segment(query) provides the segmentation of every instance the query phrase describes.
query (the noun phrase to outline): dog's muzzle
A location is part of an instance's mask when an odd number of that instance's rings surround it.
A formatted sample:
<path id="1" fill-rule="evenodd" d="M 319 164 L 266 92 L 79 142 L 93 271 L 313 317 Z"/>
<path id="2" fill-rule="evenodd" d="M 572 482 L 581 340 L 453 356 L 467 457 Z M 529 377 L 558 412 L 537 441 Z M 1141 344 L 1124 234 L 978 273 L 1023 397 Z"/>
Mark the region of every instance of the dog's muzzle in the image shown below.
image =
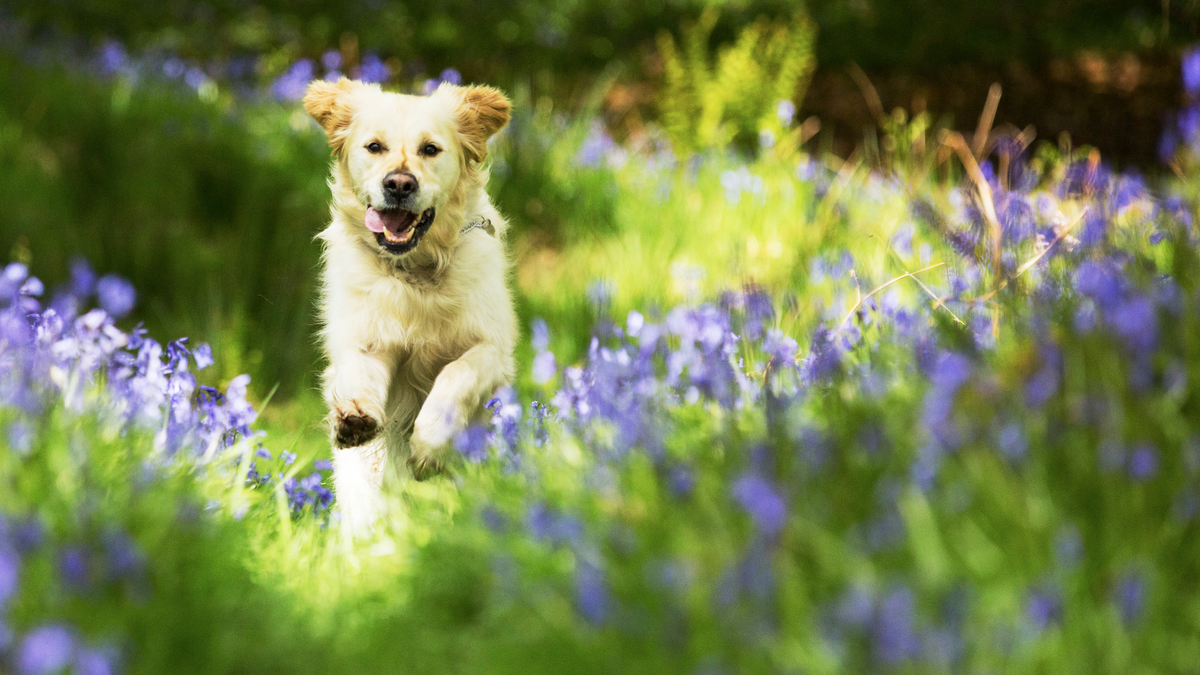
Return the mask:
<path id="1" fill-rule="evenodd" d="M 403 254 L 415 248 L 434 220 L 436 210 L 431 207 L 419 214 L 399 208 L 379 209 L 370 206 L 366 211 L 365 222 L 367 229 L 375 234 L 376 240 L 385 251 L 395 254 Z"/>

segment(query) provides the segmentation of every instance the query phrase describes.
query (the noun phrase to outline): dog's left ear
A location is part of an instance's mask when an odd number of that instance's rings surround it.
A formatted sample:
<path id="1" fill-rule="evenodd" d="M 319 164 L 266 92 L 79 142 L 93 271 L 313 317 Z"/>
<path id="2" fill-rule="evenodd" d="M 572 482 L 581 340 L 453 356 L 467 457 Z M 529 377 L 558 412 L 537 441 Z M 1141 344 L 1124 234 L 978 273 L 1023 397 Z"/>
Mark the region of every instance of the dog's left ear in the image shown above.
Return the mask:
<path id="1" fill-rule="evenodd" d="M 364 85 L 343 77 L 335 83 L 317 80 L 310 83 L 303 99 L 304 110 L 323 127 L 327 135 L 329 143 L 334 152 L 340 152 L 345 142 L 347 133 L 356 110 L 355 95 Z"/>
<path id="2" fill-rule="evenodd" d="M 508 123 L 510 117 L 511 103 L 503 93 L 493 87 L 473 85 L 465 87 L 453 86 L 452 93 L 457 97 L 456 120 L 467 159 L 481 163 L 487 156 L 487 141 Z"/>

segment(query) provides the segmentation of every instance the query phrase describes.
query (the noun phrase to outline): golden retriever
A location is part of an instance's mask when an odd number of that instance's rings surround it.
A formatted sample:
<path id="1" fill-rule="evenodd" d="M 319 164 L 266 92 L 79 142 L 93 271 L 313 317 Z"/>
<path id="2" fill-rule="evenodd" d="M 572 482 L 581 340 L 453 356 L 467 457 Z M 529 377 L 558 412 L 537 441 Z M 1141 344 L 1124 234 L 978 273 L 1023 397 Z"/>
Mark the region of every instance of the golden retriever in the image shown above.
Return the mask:
<path id="1" fill-rule="evenodd" d="M 393 462 L 404 460 L 417 480 L 440 470 L 449 445 L 498 387 L 512 380 L 517 324 L 507 284 L 508 264 L 504 246 L 505 222 L 485 193 L 487 140 L 507 124 L 511 105 L 505 96 L 491 87 L 442 85 L 430 96 L 401 95 L 345 78 L 336 82 L 312 81 L 303 100 L 304 109 L 323 127 L 333 151 L 331 224 L 318 235 L 324 248 L 320 305 L 321 339 L 329 364 L 322 378 L 334 455 L 334 485 L 343 524 L 357 534 L 372 527 L 381 509 L 381 488 Z"/>

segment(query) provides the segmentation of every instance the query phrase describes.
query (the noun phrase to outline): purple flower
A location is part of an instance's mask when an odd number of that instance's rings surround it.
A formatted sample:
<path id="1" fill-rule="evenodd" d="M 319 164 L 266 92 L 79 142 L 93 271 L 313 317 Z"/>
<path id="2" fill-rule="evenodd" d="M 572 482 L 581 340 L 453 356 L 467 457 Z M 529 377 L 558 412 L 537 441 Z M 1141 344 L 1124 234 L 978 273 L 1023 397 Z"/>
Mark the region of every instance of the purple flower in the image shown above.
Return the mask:
<path id="1" fill-rule="evenodd" d="M 609 611 L 609 596 L 603 573 L 598 567 L 586 561 L 577 562 L 575 579 L 576 585 L 575 592 L 576 606 L 581 615 L 593 625 L 598 625 L 603 623 Z"/>
<path id="2" fill-rule="evenodd" d="M 84 590 L 89 583 L 91 575 L 87 549 L 76 546 L 65 548 L 60 557 L 59 564 L 59 570 L 65 585 L 75 590 Z"/>
<path id="3" fill-rule="evenodd" d="M 775 535 L 782 529 L 787 516 L 786 505 L 770 482 L 755 473 L 742 475 L 732 486 L 731 493 L 734 500 L 749 513 L 757 528 L 767 536 Z"/>
<path id="4" fill-rule="evenodd" d="M 282 75 L 273 83 L 271 89 L 273 94 L 278 100 L 289 102 L 298 101 L 303 97 L 309 82 L 314 79 L 315 71 L 315 63 L 309 59 L 301 59 L 296 62 Z"/>
<path id="5" fill-rule="evenodd" d="M 455 68 L 447 68 L 442 71 L 438 77 L 439 81 L 455 85 L 460 85 L 462 82 L 462 76 Z"/>
<path id="6" fill-rule="evenodd" d="M 1144 608 L 1146 591 L 1144 578 L 1138 573 L 1132 571 L 1123 576 L 1115 591 L 1115 597 L 1123 620 L 1127 625 L 1135 623 L 1142 616 Z"/>
<path id="7" fill-rule="evenodd" d="M 1134 449 L 1129 457 L 1128 470 L 1132 479 L 1139 482 L 1145 482 L 1157 475 L 1159 468 L 1159 458 L 1156 449 L 1149 445 L 1141 445 Z"/>
<path id="8" fill-rule="evenodd" d="M 944 389 L 949 392 L 954 392 L 971 378 L 971 362 L 966 356 L 953 352 L 947 352 L 942 354 L 938 360 L 930 379 L 935 386 Z"/>
<path id="9" fill-rule="evenodd" d="M 128 55 L 123 45 L 118 42 L 110 40 L 105 43 L 100 53 L 99 62 L 102 72 L 109 75 L 114 74 L 124 69 L 128 60 Z"/>
<path id="10" fill-rule="evenodd" d="M 320 471 L 331 471 L 333 468 L 333 463 L 329 460 L 314 460 L 313 463 L 314 468 Z"/>
<path id="11" fill-rule="evenodd" d="M 1010 460 L 1015 461 L 1022 459 L 1026 454 L 1028 447 L 1028 442 L 1020 425 L 1014 422 L 1009 422 L 1000 429 L 997 435 L 997 444 L 1004 456 Z"/>
<path id="12" fill-rule="evenodd" d="M 543 318 L 538 317 L 533 320 L 531 327 L 531 345 L 536 352 L 542 352 L 548 348 L 550 341 L 550 335 L 548 326 Z"/>
<path id="13" fill-rule="evenodd" d="M 19 645 L 15 661 L 18 672 L 22 675 L 51 675 L 64 669 L 70 662 L 75 649 L 76 638 L 71 630 L 59 624 L 48 624 L 36 628 L 27 634 Z"/>
<path id="14" fill-rule="evenodd" d="M 388 67 L 378 56 L 372 53 L 368 53 L 363 56 L 359 73 L 359 79 L 364 82 L 371 83 L 380 83 L 384 82 L 389 78 L 390 74 Z"/>
<path id="15" fill-rule="evenodd" d="M 895 664 L 914 658 L 919 653 L 920 643 L 915 624 L 915 597 L 912 591 L 906 587 L 900 587 L 891 591 L 880 600 L 873 631 L 875 651 L 878 659 L 885 664 Z"/>
<path id="16" fill-rule="evenodd" d="M 96 275 L 85 258 L 76 258 L 73 262 L 71 268 L 71 277 L 70 288 L 73 295 L 80 299 L 85 299 L 90 296 L 95 289 L 96 281 Z"/>
<path id="17" fill-rule="evenodd" d="M 479 425 L 471 425 L 458 433 L 454 439 L 454 446 L 469 462 L 480 463 L 487 459 L 491 435 L 488 429 Z"/>
<path id="18" fill-rule="evenodd" d="M 1117 334 L 1121 337 L 1132 352 L 1143 353 L 1153 351 L 1157 341 L 1157 313 L 1150 299 L 1140 295 L 1136 295 L 1117 304 L 1111 309 L 1107 318 Z"/>
<path id="19" fill-rule="evenodd" d="M 0 548 L 0 608 L 17 592 L 19 585 L 20 560 L 16 553 L 6 548 Z"/>
<path id="20" fill-rule="evenodd" d="M 683 498 L 689 497 L 695 486 L 696 481 L 694 473 L 690 467 L 686 465 L 681 464 L 673 467 L 669 470 L 667 479 L 668 485 L 671 491 L 675 496 Z"/>
<path id="21" fill-rule="evenodd" d="M 97 282 L 96 289 L 100 306 L 110 315 L 117 318 L 121 318 L 127 315 L 134 307 L 136 300 L 136 292 L 132 284 L 119 276 L 109 274 L 103 277 Z"/>
<path id="22" fill-rule="evenodd" d="M 1185 92 L 1190 96 L 1194 97 L 1200 94 L 1200 49 L 1192 48 L 1184 53 L 1182 60 L 1182 78 Z"/>
<path id="23" fill-rule="evenodd" d="M 804 363 L 811 381 L 823 381 L 833 376 L 840 369 L 841 351 L 835 343 L 829 330 L 823 328 L 814 333 L 809 354 L 806 358 Z"/>
<path id="24" fill-rule="evenodd" d="M 191 353 L 198 370 L 205 369 L 213 364 L 214 360 L 211 348 L 208 344 L 202 343 Z"/>
<path id="25" fill-rule="evenodd" d="M 554 352 L 544 351 L 535 356 L 532 366 L 533 383 L 540 385 L 545 384 L 555 377 L 557 370 L 557 365 Z"/>
<path id="26" fill-rule="evenodd" d="M 342 66 L 343 60 L 341 53 L 333 48 L 325 52 L 321 58 L 321 63 L 326 69 L 331 71 L 339 69 Z"/>
<path id="27" fill-rule="evenodd" d="M 115 675 L 117 671 L 113 655 L 107 650 L 103 650 L 87 648 L 81 648 L 75 656 L 73 670 L 74 675 Z"/>
<path id="28" fill-rule="evenodd" d="M 577 546 L 583 541 L 583 525 L 578 519 L 570 515 L 557 513 L 544 503 L 538 502 L 529 507 L 526 514 L 526 525 L 532 535 L 536 539 L 549 541 L 553 545 L 569 544 Z"/>
<path id="29" fill-rule="evenodd" d="M 1058 593 L 1052 590 L 1041 590 L 1031 592 L 1026 603 L 1026 614 L 1033 627 L 1039 632 L 1043 631 L 1052 624 L 1061 622 L 1062 616 L 1062 601 Z"/>

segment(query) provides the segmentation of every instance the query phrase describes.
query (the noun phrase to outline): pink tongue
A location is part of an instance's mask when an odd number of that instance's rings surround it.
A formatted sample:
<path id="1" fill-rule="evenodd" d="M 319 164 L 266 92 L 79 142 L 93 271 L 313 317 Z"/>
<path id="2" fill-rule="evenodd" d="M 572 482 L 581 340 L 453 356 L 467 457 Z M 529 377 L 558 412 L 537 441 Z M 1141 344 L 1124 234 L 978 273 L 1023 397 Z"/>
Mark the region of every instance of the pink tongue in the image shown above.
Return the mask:
<path id="1" fill-rule="evenodd" d="M 410 212 L 399 209 L 392 209 L 381 212 L 370 206 L 366 212 L 364 223 L 368 230 L 375 233 L 382 233 L 386 230 L 395 237 L 400 237 L 413 226 L 417 216 Z"/>
<path id="2" fill-rule="evenodd" d="M 386 229 L 385 219 L 383 215 L 372 207 L 369 207 L 366 212 L 365 221 L 365 225 L 370 232 L 381 233 Z"/>

